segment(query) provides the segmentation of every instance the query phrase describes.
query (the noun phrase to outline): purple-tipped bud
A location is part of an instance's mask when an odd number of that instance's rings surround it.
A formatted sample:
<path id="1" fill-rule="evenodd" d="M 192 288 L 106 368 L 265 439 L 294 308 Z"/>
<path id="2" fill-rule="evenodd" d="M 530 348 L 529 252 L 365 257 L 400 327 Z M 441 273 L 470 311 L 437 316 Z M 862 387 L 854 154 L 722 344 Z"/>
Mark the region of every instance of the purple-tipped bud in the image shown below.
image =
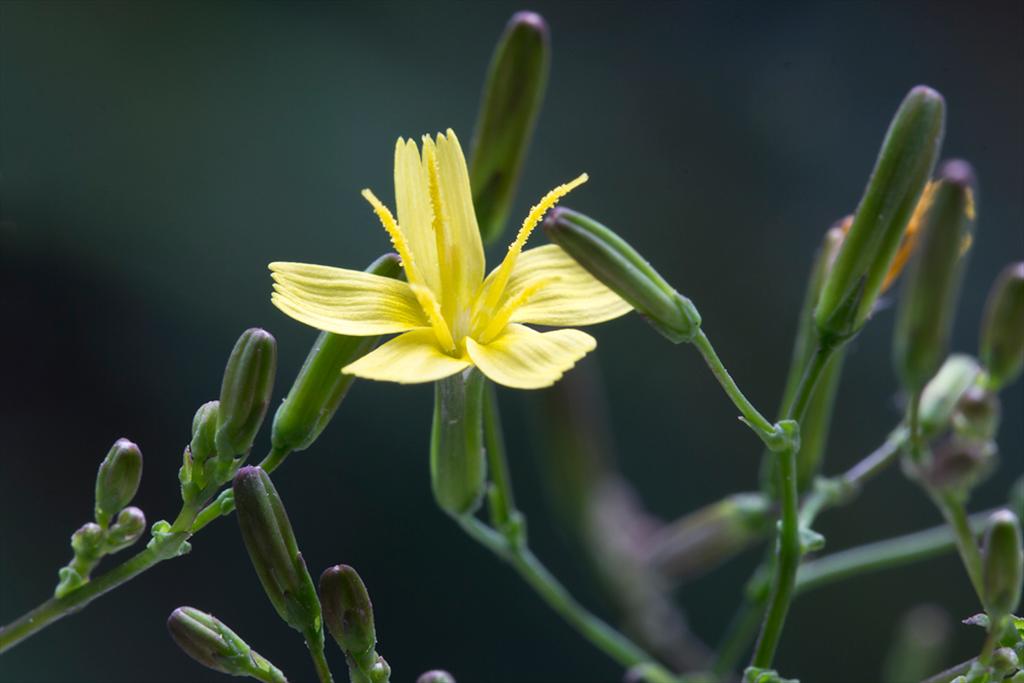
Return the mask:
<path id="1" fill-rule="evenodd" d="M 322 603 L 324 624 L 343 651 L 356 659 L 372 651 L 376 644 L 376 637 L 372 605 L 366 588 L 358 574 L 352 567 L 345 565 L 336 565 L 325 570 L 319 580 L 320 595 Z"/>
<path id="2" fill-rule="evenodd" d="M 276 342 L 273 336 L 260 328 L 251 328 L 243 333 L 235 345 L 225 370 L 221 392 L 215 441 L 218 457 L 229 458 L 247 454 L 261 425 L 269 405 L 276 368 Z"/>
<path id="3" fill-rule="evenodd" d="M 95 489 L 95 519 L 100 526 L 106 527 L 112 518 L 132 500 L 137 491 L 142 475 L 142 455 L 137 445 L 127 439 L 122 438 L 116 441 L 100 465 L 97 474 Z"/>
<path id="4" fill-rule="evenodd" d="M 133 544 L 141 537 L 146 527 L 146 521 L 144 513 L 138 507 L 126 507 L 119 513 L 114 524 L 109 528 L 106 539 L 107 548 L 109 552 L 120 550 Z"/>
<path id="5" fill-rule="evenodd" d="M 442 670 L 432 670 L 422 674 L 417 678 L 416 683 L 456 683 L 455 679 L 449 672 Z"/>
<path id="6" fill-rule="evenodd" d="M 172 639 L 189 656 L 202 665 L 216 671 L 236 676 L 251 676 L 259 680 L 274 683 L 286 683 L 282 672 L 257 653 L 235 633 L 214 616 L 191 607 L 178 607 L 168 618 L 167 627 Z"/>

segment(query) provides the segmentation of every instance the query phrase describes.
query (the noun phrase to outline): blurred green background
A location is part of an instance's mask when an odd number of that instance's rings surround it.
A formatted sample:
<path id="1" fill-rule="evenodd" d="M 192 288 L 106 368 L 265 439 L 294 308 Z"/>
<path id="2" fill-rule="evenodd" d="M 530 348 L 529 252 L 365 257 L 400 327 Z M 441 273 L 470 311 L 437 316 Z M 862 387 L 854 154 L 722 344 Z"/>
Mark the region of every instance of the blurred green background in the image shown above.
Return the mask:
<path id="1" fill-rule="evenodd" d="M 151 522 L 177 512 L 176 473 L 195 407 L 218 394 L 220 371 L 237 335 L 247 326 L 264 326 L 280 340 L 279 392 L 282 397 L 316 334 L 271 307 L 268 261 L 289 259 L 360 268 L 387 248 L 386 237 L 357 191 L 370 186 L 390 204 L 393 140 L 453 127 L 468 146 L 485 68 L 513 3 L 19 2 L 0 2 L 0 287 L 0 387 L 0 621 L 7 622 L 47 597 L 69 552 L 67 536 L 91 515 L 94 469 L 117 436 L 138 441 L 147 460 L 138 502 Z M 532 4 L 550 21 L 554 49 L 550 85 L 513 214 L 515 222 L 545 190 L 585 170 L 593 179 L 567 203 L 614 226 L 699 306 L 718 352 L 757 406 L 775 411 L 807 270 L 823 229 L 856 206 L 891 114 L 909 87 L 924 82 L 945 93 L 949 107 L 944 155 L 971 159 L 980 179 L 979 226 L 954 337 L 955 350 L 974 351 L 984 295 L 998 268 L 1024 254 L 1024 8 L 1008 3 L 598 3 Z M 560 621 L 507 569 L 461 534 L 431 503 L 427 464 L 431 389 L 358 382 L 335 421 L 311 450 L 295 455 L 275 477 L 312 572 L 341 561 L 357 567 L 372 593 L 383 653 L 403 682 L 434 666 L 450 669 L 461 682 L 616 682 L 622 672 Z M 166 563 L 3 656 L 0 679 L 13 683 L 225 681 L 187 659 L 167 637 L 163 621 L 174 607 L 185 603 L 214 612 L 297 681 L 313 677 L 303 644 L 275 615 L 249 565 L 233 518 L 200 534 L 189 557 Z M 632 315 L 595 329 L 600 348 L 586 361 L 605 376 L 619 462 L 653 512 L 667 519 L 757 483 L 759 447 L 691 348 L 670 346 Z M 977 610 L 966 576 L 953 556 L 823 589 L 796 601 L 779 654 L 779 669 L 810 682 L 858 683 L 875 679 L 898 616 L 915 604 L 937 600 L 958 621 Z M 899 416 L 896 385 L 889 361 L 892 309 L 881 311 L 853 345 L 840 395 L 826 470 L 833 473 L 875 447 Z M 543 401 L 536 393 L 501 391 L 513 475 L 537 553 L 601 615 L 611 613 L 568 534 L 549 520 L 534 425 Z M 848 508 L 824 515 L 818 526 L 834 550 L 939 523 L 938 513 L 894 468 Z M 679 593 L 693 627 L 706 641 L 717 642 L 761 551 L 753 551 Z M 1003 395 L 1002 470 L 977 493 L 971 509 L 998 504 L 1024 465 L 1024 395 L 1020 382 Z M 948 664 L 978 652 L 982 631 L 957 625 Z"/>

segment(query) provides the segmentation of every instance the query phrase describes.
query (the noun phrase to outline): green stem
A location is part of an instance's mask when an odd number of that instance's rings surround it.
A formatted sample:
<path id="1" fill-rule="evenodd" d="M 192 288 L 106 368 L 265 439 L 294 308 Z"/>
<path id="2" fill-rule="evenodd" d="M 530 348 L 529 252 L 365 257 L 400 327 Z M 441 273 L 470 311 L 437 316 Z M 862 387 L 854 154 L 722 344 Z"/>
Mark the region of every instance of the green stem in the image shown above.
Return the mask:
<path id="1" fill-rule="evenodd" d="M 983 603 L 982 566 L 982 560 L 975 534 L 972 530 L 963 502 L 954 494 L 931 492 L 934 501 L 951 527 L 961 559 L 965 567 L 972 585 L 979 598 Z"/>
<path id="2" fill-rule="evenodd" d="M 799 508 L 799 496 L 797 484 L 796 459 L 798 444 L 790 444 L 778 453 L 779 490 L 781 495 L 781 520 L 778 537 L 772 589 L 764 619 L 755 649 L 752 666 L 769 669 L 782 634 L 783 627 L 794 592 L 796 577 L 801 558 Z M 798 421 L 802 419 L 815 386 L 836 347 L 819 345 L 807 369 L 791 405 L 785 408 L 784 419 Z"/>
<path id="3" fill-rule="evenodd" d="M 310 653 L 320 683 L 334 683 L 332 674 L 326 659 L 323 637 L 323 633 L 315 633 L 307 636 L 306 641 L 307 647 Z"/>
<path id="4" fill-rule="evenodd" d="M 956 548 L 956 538 L 950 526 L 943 525 L 901 536 L 872 543 L 831 554 L 804 564 L 799 571 L 796 584 L 796 592 L 800 594 L 825 585 L 870 572 L 893 568 L 939 556 Z M 974 514 L 966 520 L 972 537 L 981 533 L 991 510 Z"/>
<path id="5" fill-rule="evenodd" d="M 279 467 L 292 451 L 286 448 L 272 447 L 268 455 L 258 464 L 264 471 L 269 474 Z"/>
<path id="6" fill-rule="evenodd" d="M 920 404 L 922 392 L 917 390 L 911 395 L 908 407 L 908 418 L 910 451 L 911 459 L 915 462 L 920 462 L 924 452 L 923 436 L 921 431 L 920 416 Z"/>
<path id="7" fill-rule="evenodd" d="M 197 531 L 224 514 L 219 505 L 219 497 L 200 511 L 197 506 L 184 504 L 168 533 L 159 543 L 144 549 L 104 574 L 91 580 L 62 598 L 51 598 L 12 622 L 0 628 L 0 654 L 12 648 L 21 642 L 66 616 L 82 609 L 94 600 L 129 581 L 163 561 L 177 556 L 176 549 Z M 260 465 L 269 473 L 283 462 L 289 452 L 273 450 Z M 214 491 L 210 491 L 208 495 L 198 496 L 202 500 L 207 499 Z"/>
<path id="8" fill-rule="evenodd" d="M 511 543 L 502 535 L 474 517 L 462 516 L 455 519 L 472 538 L 511 565 L 548 605 L 593 644 L 626 668 L 641 667 L 650 683 L 675 683 L 677 679 L 674 675 L 656 663 L 652 657 L 623 635 L 580 605 L 560 582 L 551 574 L 525 545 Z"/>
<path id="9" fill-rule="evenodd" d="M 491 382 L 484 390 L 483 403 L 483 421 L 484 443 L 492 486 L 490 496 L 492 523 L 499 528 L 508 523 L 515 513 L 515 504 L 505 450 L 502 428 L 497 403 L 496 389 Z"/>
<path id="10" fill-rule="evenodd" d="M 921 683 L 950 683 L 956 678 L 967 673 L 976 660 L 976 658 L 972 658 L 926 679 Z"/>
<path id="11" fill-rule="evenodd" d="M 772 450 L 778 450 L 777 441 L 778 435 L 774 424 L 764 417 L 750 402 L 741 391 L 724 366 L 703 330 L 698 330 L 692 342 L 700 352 L 706 363 L 728 396 L 740 412 L 743 420 L 762 440 Z"/>

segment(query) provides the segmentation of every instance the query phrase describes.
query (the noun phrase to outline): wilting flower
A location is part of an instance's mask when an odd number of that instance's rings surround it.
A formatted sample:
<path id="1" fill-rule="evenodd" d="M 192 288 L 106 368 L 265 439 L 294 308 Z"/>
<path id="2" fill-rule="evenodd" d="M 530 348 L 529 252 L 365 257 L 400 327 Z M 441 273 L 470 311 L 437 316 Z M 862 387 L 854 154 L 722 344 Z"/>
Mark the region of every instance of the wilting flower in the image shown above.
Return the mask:
<path id="1" fill-rule="evenodd" d="M 564 195 L 587 180 L 586 174 L 549 192 L 530 211 L 501 264 L 484 278 L 485 262 L 464 156 L 455 134 L 449 128 L 447 135 L 423 136 L 421 153 L 414 141 L 398 139 L 395 154 L 395 186 L 398 222 L 370 190 L 362 191 L 382 223 L 402 261 L 407 283 L 359 271 L 316 265 L 278 262 L 270 264 L 275 284 L 272 302 L 289 316 L 324 331 L 354 336 L 402 333 L 344 368 L 343 372 L 369 379 L 410 383 L 435 381 L 475 366 L 497 383 L 516 388 L 538 388 L 550 385 L 597 344 L 591 336 L 575 328 L 538 332 L 523 323 L 562 327 L 599 323 L 629 312 L 631 306 L 589 274 L 555 244 L 522 251 L 528 237 L 544 215 Z"/>

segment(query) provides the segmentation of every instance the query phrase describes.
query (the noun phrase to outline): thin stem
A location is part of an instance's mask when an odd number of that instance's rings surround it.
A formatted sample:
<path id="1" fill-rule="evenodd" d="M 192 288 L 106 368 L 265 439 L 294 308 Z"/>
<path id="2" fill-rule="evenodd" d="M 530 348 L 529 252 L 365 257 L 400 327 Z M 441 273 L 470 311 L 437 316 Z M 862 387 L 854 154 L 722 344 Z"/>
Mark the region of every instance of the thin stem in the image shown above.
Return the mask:
<path id="1" fill-rule="evenodd" d="M 761 620 L 761 611 L 758 604 L 748 600 L 743 603 L 731 622 L 728 628 L 726 635 L 717 651 L 715 659 L 712 665 L 712 673 L 720 677 L 724 677 L 735 669 L 737 664 L 742 657 L 749 643 L 756 636 Z"/>
<path id="2" fill-rule="evenodd" d="M 259 467 L 269 474 L 279 467 L 292 451 L 286 448 L 272 447 L 267 456 L 259 463 Z"/>
<path id="3" fill-rule="evenodd" d="M 949 683 L 959 676 L 966 674 L 977 659 L 978 658 L 972 658 L 932 676 L 921 682 L 924 683 Z"/>
<path id="4" fill-rule="evenodd" d="M 306 643 L 316 670 L 320 683 L 334 683 L 332 674 L 326 659 L 323 637 L 322 633 L 314 633 L 306 637 Z"/>
<path id="5" fill-rule="evenodd" d="M 956 540 L 950 525 L 942 525 L 925 530 L 860 546 L 828 555 L 804 564 L 797 575 L 796 592 L 800 594 L 825 585 L 870 572 L 893 568 L 939 556 L 956 548 Z M 981 533 L 991 510 L 974 514 L 966 520 L 972 537 Z"/>
<path id="6" fill-rule="evenodd" d="M 923 436 L 921 431 L 920 416 L 920 405 L 922 393 L 919 389 L 911 395 L 908 406 L 908 417 L 909 433 L 910 453 L 911 457 L 914 462 L 920 462 L 924 452 Z"/>
<path id="7" fill-rule="evenodd" d="M 800 546 L 799 495 L 797 484 L 796 445 L 790 444 L 778 453 L 779 490 L 781 495 L 781 517 L 771 593 L 752 661 L 752 666 L 769 669 L 780 639 L 794 590 L 797 573 L 802 555 Z M 798 421 L 802 419 L 815 386 L 836 347 L 819 345 L 795 394 L 792 404 L 785 409 L 784 419 Z"/>
<path id="8" fill-rule="evenodd" d="M 499 527 L 507 523 L 515 513 L 515 504 L 507 461 L 499 412 L 497 408 L 497 400 L 496 389 L 492 383 L 488 383 L 483 395 L 483 422 L 484 442 L 490 475 L 492 482 L 491 505 L 492 523 Z"/>
<path id="9" fill-rule="evenodd" d="M 841 477 L 842 482 L 856 490 L 889 466 L 897 459 L 908 439 L 908 431 L 902 427 L 897 427 L 877 449 L 861 460 L 844 473 Z"/>
<path id="10" fill-rule="evenodd" d="M 946 493 L 938 493 L 932 492 L 933 499 L 952 529 L 958 551 L 965 567 L 972 585 L 980 600 L 984 603 L 982 580 L 982 560 L 975 533 L 973 532 L 962 501 L 954 495 Z"/>
<path id="11" fill-rule="evenodd" d="M 750 402 L 741 391 L 724 366 L 703 330 L 699 330 L 692 341 L 701 354 L 709 368 L 720 384 L 725 392 L 740 412 L 743 420 L 765 443 L 770 449 L 775 450 L 777 435 L 775 425 L 762 415 Z"/>
<path id="12" fill-rule="evenodd" d="M 652 683 L 675 683 L 677 677 L 656 663 L 654 659 L 633 642 L 587 610 L 575 600 L 564 586 L 546 569 L 535 555 L 523 544 L 512 544 L 502 535 L 479 520 L 468 515 L 455 518 L 462 527 L 472 538 L 511 565 L 547 604 L 593 644 L 626 668 L 643 667 L 647 679 Z"/>

